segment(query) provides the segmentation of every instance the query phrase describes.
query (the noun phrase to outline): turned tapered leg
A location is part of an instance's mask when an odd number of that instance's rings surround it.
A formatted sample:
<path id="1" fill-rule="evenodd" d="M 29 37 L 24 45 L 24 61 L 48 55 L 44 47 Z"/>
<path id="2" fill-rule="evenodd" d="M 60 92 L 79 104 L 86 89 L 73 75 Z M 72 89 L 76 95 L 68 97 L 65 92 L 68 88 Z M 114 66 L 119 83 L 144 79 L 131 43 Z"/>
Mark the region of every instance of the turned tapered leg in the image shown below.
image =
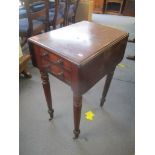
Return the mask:
<path id="1" fill-rule="evenodd" d="M 112 78 L 113 78 L 114 71 L 110 73 L 109 73 L 106 78 L 106 80 L 103 91 L 101 100 L 100 104 L 101 108 L 103 106 L 106 99 L 105 99 L 110 86 Z"/>
<path id="2" fill-rule="evenodd" d="M 50 85 L 49 80 L 48 73 L 44 72 L 45 71 L 40 71 L 42 82 L 43 87 L 46 100 L 48 108 L 48 112 L 50 116 L 50 119 L 48 120 L 52 120 L 53 116 L 53 113 L 54 111 L 52 107 L 52 100 L 51 96 Z"/>
<path id="3" fill-rule="evenodd" d="M 82 96 L 73 96 L 73 104 L 74 118 L 74 128 L 73 132 L 75 136 L 74 135 L 74 139 L 78 138 L 78 137 L 80 133 L 80 128 L 79 130 L 80 122 L 81 115 L 82 101 Z"/>

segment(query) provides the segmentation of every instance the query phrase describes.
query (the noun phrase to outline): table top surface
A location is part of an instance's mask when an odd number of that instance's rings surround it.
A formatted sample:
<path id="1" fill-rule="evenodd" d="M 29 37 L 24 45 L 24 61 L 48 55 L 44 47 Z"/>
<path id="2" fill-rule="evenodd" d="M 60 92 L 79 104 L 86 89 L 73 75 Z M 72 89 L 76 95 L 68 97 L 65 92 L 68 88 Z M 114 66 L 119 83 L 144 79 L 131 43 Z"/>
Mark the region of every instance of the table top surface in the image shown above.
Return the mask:
<path id="1" fill-rule="evenodd" d="M 104 52 L 104 49 L 109 48 L 107 47 L 111 46 L 122 39 L 128 36 L 128 33 L 112 28 L 105 26 L 86 21 L 83 21 L 78 23 L 74 24 L 55 30 L 38 35 L 29 38 L 29 41 L 34 43 L 46 49 L 51 52 L 56 54 L 74 63 L 75 64 L 80 65 L 86 62 L 87 62 L 102 52 Z"/>

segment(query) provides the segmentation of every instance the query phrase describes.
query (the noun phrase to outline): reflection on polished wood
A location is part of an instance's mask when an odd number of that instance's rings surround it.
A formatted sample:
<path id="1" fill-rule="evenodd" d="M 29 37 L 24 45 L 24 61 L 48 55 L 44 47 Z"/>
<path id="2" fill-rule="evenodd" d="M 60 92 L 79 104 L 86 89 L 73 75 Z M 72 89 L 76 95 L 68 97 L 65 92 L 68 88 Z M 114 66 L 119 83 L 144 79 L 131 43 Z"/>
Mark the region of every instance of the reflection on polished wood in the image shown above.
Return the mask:
<path id="1" fill-rule="evenodd" d="M 128 34 L 119 30 L 89 22 L 84 21 L 61 28 L 56 30 L 32 37 L 29 40 L 30 49 L 34 66 L 38 68 L 42 72 L 47 75 L 49 73 L 64 82 L 70 86 L 73 92 L 73 101 L 74 123 L 74 130 L 75 138 L 78 138 L 80 131 L 79 127 L 80 125 L 80 121 L 82 102 L 82 95 L 88 91 L 91 88 L 101 79 L 107 74 L 107 78 L 102 97 L 101 102 L 101 106 L 103 105 L 105 98 L 109 88 L 113 73 L 117 64 L 121 61 L 124 55 L 128 37 Z M 49 109 L 52 109 L 52 101 L 50 98 L 50 89 L 49 82 L 46 81 L 47 88 L 44 87 L 45 96 L 48 97 L 48 101 L 47 101 Z"/>

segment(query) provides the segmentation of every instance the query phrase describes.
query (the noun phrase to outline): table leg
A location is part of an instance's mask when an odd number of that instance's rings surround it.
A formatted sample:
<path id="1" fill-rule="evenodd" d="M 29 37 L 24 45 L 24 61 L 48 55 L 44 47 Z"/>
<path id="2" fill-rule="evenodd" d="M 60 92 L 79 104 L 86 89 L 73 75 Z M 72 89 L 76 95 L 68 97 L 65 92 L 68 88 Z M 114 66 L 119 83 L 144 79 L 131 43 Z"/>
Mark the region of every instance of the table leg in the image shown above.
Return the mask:
<path id="1" fill-rule="evenodd" d="M 103 106 L 106 99 L 105 99 L 110 86 L 112 78 L 113 78 L 114 71 L 110 73 L 109 73 L 106 78 L 106 80 L 103 91 L 101 100 L 100 104 L 101 108 Z"/>
<path id="2" fill-rule="evenodd" d="M 52 120 L 54 111 L 52 107 L 52 100 L 51 96 L 50 85 L 49 80 L 48 73 L 44 71 L 40 71 L 42 82 L 43 87 L 46 100 L 48 108 L 48 112 L 50 116 L 50 119 L 48 120 Z"/>
<path id="3" fill-rule="evenodd" d="M 78 138 L 78 137 L 80 133 L 80 129 L 79 128 L 81 115 L 82 101 L 82 96 L 73 96 L 73 104 L 74 118 L 74 128 L 73 132 L 75 136 L 74 135 L 74 139 Z"/>

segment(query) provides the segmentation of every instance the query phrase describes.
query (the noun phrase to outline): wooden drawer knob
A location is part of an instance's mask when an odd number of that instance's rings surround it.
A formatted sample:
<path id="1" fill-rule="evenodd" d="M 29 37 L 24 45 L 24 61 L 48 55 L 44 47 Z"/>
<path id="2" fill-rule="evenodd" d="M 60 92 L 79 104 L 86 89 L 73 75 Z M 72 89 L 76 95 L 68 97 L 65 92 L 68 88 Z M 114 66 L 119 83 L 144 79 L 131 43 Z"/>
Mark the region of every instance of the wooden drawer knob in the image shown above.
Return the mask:
<path id="1" fill-rule="evenodd" d="M 48 56 L 48 52 L 46 51 L 45 51 L 40 55 L 43 57 L 47 57 Z"/>
<path id="2" fill-rule="evenodd" d="M 64 73 L 62 72 L 60 72 L 55 75 L 62 78 L 64 78 Z"/>
<path id="3" fill-rule="evenodd" d="M 59 65 L 63 65 L 63 61 L 64 60 L 60 59 L 56 61 L 55 60 L 54 64 Z"/>

